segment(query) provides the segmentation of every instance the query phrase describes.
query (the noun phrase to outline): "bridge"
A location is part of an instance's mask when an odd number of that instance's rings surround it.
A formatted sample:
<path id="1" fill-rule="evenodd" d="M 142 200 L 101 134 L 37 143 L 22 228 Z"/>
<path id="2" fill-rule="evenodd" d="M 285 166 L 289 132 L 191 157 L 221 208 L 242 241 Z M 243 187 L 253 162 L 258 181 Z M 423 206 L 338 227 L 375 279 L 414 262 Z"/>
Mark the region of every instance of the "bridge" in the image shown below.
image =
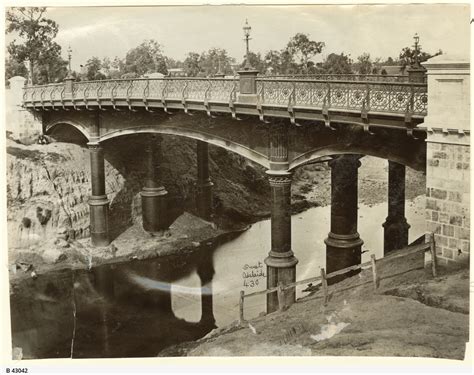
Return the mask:
<path id="1" fill-rule="evenodd" d="M 89 201 L 92 243 L 97 246 L 108 246 L 108 201 L 105 189 L 103 143 L 116 137 L 139 133 L 172 134 L 197 140 L 198 179 L 198 210 L 203 218 L 210 220 L 212 211 L 212 185 L 208 164 L 208 144 L 220 146 L 266 167 L 271 189 L 271 249 L 266 261 L 268 287 L 295 281 L 297 259 L 291 249 L 291 176 L 295 169 L 305 164 L 328 161 L 331 168 L 331 224 L 326 241 L 326 271 L 332 272 L 361 262 L 361 247 L 363 242 L 357 231 L 358 169 L 361 157 L 368 155 L 389 159 L 388 215 L 384 225 L 384 249 L 386 253 L 407 246 L 409 226 L 405 217 L 405 166 L 437 174 L 435 181 L 445 178 L 436 168 L 434 151 L 440 143 L 452 144 L 439 139 L 457 137 L 456 145 L 469 143 L 469 129 L 458 125 L 448 128 L 439 121 L 446 113 L 439 108 L 447 105 L 445 90 L 453 90 L 458 97 L 468 83 L 465 77 L 466 65 L 433 63 L 428 67 L 428 80 L 421 69 L 408 76 L 383 76 L 333 75 L 272 77 L 260 76 L 257 71 L 250 69 L 241 70 L 238 77 L 133 79 L 75 82 L 70 76 L 63 83 L 24 87 L 23 106 L 41 118 L 44 134 L 52 134 L 59 129 L 74 126 L 88 139 L 91 158 L 92 194 Z M 147 176 L 141 192 L 144 230 L 156 232 L 166 227 L 166 189 L 162 185 L 157 168 L 161 156 L 156 147 L 161 137 L 152 136 L 147 145 Z M 437 203 L 439 187 L 432 187 L 428 173 L 427 196 L 436 195 L 429 212 L 431 222 L 435 211 L 452 210 Z M 436 228 L 430 228 L 442 239 L 450 235 L 443 225 L 436 223 Z M 273 311 L 278 307 L 277 295 L 268 294 L 267 309 Z M 458 184 L 449 188 L 453 191 L 466 184 L 466 176 L 456 176 Z M 286 295 L 288 305 L 295 300 L 295 292 Z M 453 79 L 462 84 L 462 88 L 449 86 Z M 447 122 L 452 125 L 453 119 L 448 117 Z M 463 238 L 452 234 L 457 241 Z M 465 113 L 465 105 L 459 111 Z"/>

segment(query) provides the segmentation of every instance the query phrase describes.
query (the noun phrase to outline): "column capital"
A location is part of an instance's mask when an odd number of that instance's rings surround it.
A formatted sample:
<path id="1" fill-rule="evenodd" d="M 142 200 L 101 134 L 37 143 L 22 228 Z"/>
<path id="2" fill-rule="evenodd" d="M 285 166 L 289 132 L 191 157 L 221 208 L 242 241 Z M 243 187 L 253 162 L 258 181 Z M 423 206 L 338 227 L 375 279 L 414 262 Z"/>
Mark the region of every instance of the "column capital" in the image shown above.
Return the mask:
<path id="1" fill-rule="evenodd" d="M 100 142 L 98 141 L 91 141 L 87 143 L 88 148 L 91 150 L 98 149 L 102 149 L 102 146 Z"/>
<path id="2" fill-rule="evenodd" d="M 291 184 L 292 180 L 292 177 L 293 173 L 288 171 L 283 171 L 267 170 L 266 173 L 268 176 L 269 182 L 271 186 L 278 186 L 287 185 Z"/>

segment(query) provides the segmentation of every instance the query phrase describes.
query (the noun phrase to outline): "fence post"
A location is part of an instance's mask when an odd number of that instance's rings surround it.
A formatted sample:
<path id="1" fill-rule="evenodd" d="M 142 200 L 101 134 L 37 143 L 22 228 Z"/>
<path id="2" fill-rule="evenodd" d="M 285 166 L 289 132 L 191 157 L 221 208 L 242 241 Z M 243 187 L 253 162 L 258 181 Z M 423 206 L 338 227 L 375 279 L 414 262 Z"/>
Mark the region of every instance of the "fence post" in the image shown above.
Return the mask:
<path id="1" fill-rule="evenodd" d="M 430 235 L 430 249 L 432 261 L 432 273 L 433 277 L 437 277 L 437 260 L 436 251 L 435 236 L 433 232 Z"/>
<path id="2" fill-rule="evenodd" d="M 285 308 L 285 296 L 283 288 L 283 285 L 280 281 L 278 284 L 277 295 L 278 299 L 279 309 L 280 312 L 284 310 Z"/>
<path id="3" fill-rule="evenodd" d="M 376 264 L 376 259 L 374 254 L 372 254 L 371 257 L 372 273 L 373 277 L 374 289 L 375 291 L 378 287 L 378 278 Z"/>
<path id="4" fill-rule="evenodd" d="M 327 305 L 328 299 L 328 286 L 326 277 L 326 273 L 324 268 L 321 268 L 321 282 L 324 298 L 324 305 Z"/>
<path id="5" fill-rule="evenodd" d="M 239 306 L 239 324 L 243 324 L 244 322 L 244 291 L 240 291 Z"/>

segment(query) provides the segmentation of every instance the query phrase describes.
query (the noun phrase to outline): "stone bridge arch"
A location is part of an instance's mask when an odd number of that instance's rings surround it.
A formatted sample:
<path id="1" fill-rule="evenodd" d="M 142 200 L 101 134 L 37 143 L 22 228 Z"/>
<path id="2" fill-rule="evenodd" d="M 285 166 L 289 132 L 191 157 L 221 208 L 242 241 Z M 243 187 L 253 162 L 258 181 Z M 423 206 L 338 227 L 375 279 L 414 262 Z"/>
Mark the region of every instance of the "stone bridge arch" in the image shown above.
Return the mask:
<path id="1" fill-rule="evenodd" d="M 73 119 L 63 117 L 65 118 L 59 118 L 47 123 L 43 124 L 43 133 L 46 135 L 50 135 L 56 130 L 60 128 L 58 127 L 64 125 L 72 127 L 84 136 L 87 141 L 90 141 L 91 135 L 90 136 L 88 125 L 80 121 L 77 121 Z"/>

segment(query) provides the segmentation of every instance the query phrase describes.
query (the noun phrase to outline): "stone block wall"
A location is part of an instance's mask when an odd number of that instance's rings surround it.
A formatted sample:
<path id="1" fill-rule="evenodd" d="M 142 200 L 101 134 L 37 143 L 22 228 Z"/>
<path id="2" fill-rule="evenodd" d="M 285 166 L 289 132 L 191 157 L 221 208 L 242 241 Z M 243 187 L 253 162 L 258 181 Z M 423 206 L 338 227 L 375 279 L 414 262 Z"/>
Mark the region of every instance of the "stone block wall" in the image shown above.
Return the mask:
<path id="1" fill-rule="evenodd" d="M 447 262 L 452 261 L 460 261 L 469 256 L 470 250 L 470 64 L 468 58 L 451 55 L 439 55 L 421 64 L 427 69 L 428 81 L 428 113 L 421 127 L 426 129 L 427 133 L 426 184 L 426 214 L 427 230 L 435 233 L 436 249 L 439 258 Z"/>
<path id="2" fill-rule="evenodd" d="M 450 138 L 461 139 L 467 143 L 442 143 L 427 141 L 427 176 L 426 199 L 426 212 L 427 230 L 435 233 L 436 248 L 438 256 L 445 261 L 457 261 L 469 255 L 470 245 L 470 148 L 467 135 L 445 133 L 444 141 L 449 142 Z M 435 133 L 435 137 L 441 135 Z"/>

